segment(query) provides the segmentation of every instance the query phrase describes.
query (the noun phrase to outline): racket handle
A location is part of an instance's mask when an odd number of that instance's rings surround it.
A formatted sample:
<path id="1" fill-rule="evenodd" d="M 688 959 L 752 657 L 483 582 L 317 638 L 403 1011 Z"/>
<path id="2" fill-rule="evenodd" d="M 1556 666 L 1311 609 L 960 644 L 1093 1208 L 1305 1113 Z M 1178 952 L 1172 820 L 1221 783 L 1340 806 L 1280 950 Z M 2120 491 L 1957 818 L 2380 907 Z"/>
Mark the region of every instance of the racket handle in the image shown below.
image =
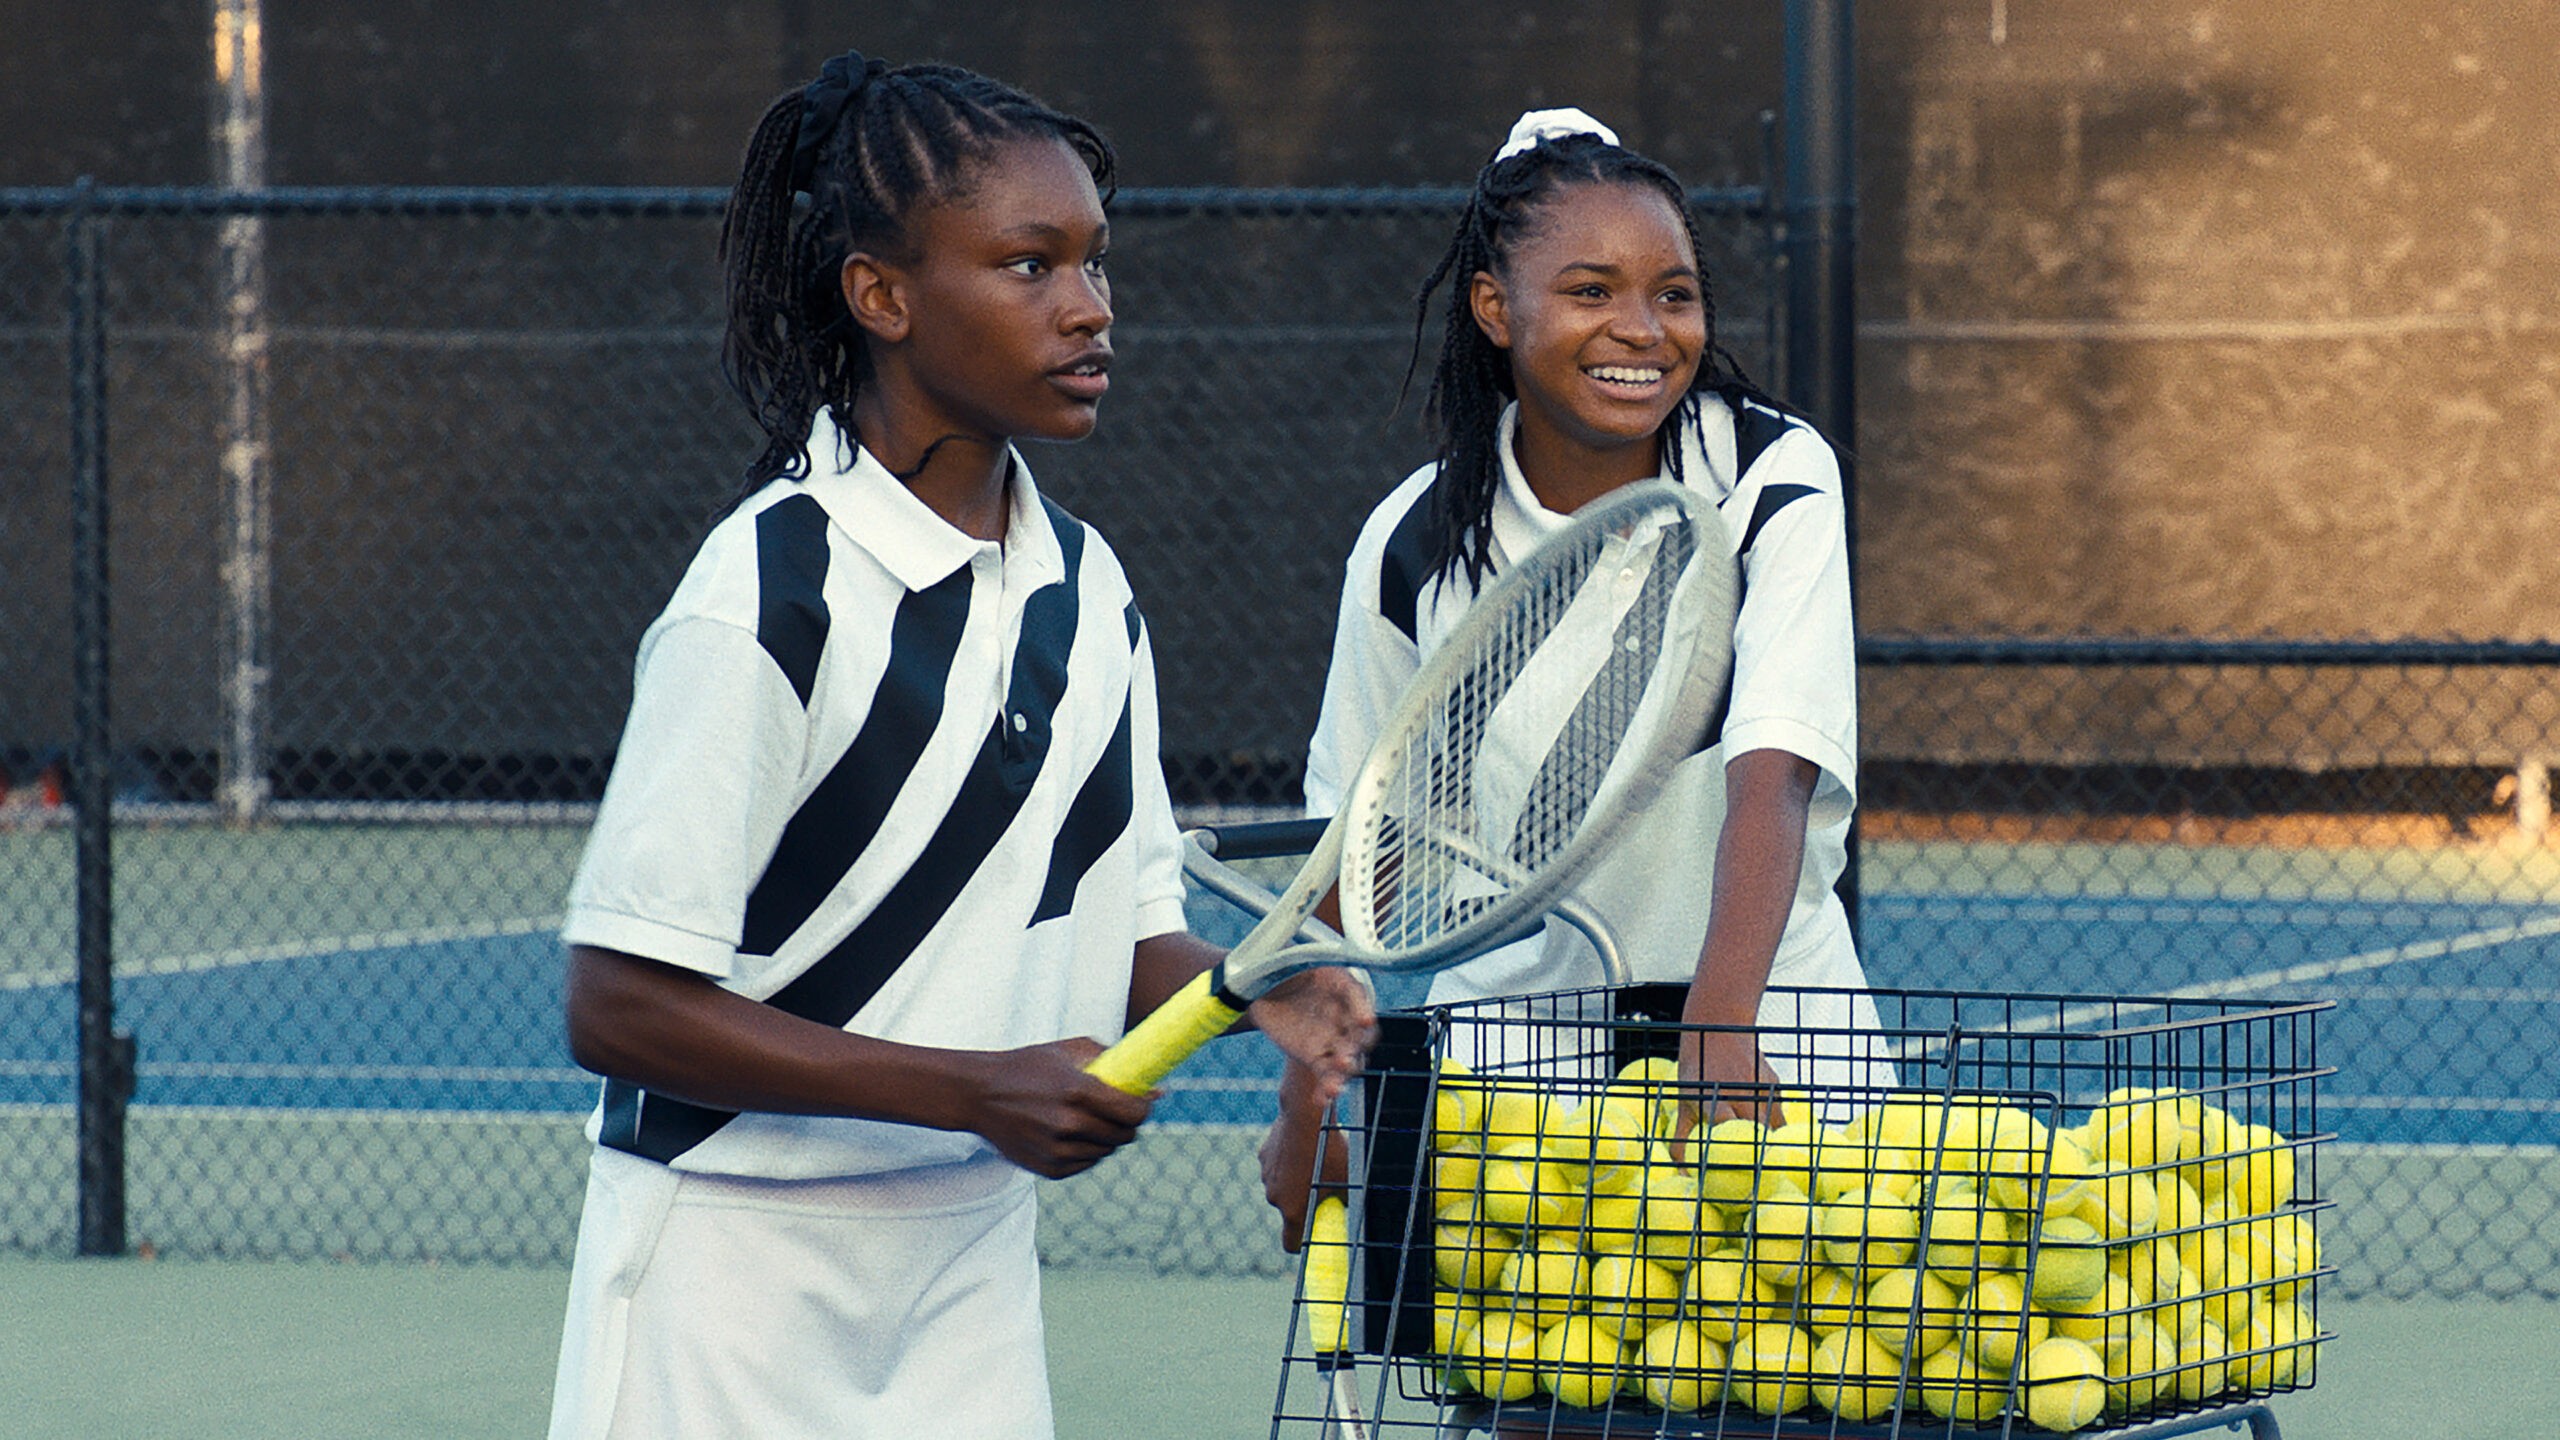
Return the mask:
<path id="1" fill-rule="evenodd" d="M 1231 1027 L 1243 1011 L 1220 998 L 1213 984 L 1214 970 L 1200 974 L 1085 1067 L 1087 1072 L 1132 1095 L 1146 1095 L 1187 1057 Z"/>

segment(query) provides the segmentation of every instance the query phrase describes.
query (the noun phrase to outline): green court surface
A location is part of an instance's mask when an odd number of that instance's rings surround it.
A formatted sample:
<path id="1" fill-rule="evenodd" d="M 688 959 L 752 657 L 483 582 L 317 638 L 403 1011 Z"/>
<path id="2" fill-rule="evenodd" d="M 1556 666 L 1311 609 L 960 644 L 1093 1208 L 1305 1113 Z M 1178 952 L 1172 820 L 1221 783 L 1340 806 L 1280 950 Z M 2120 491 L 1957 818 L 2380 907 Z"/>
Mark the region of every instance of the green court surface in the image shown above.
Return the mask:
<path id="1" fill-rule="evenodd" d="M 552 1268 L 0 1259 L 0 1436 L 21 1440 L 507 1440 L 543 1431 L 566 1272 Z M 1207 1440 L 1268 1435 L 1290 1288 L 1285 1280 L 1197 1280 L 1120 1269 L 1052 1270 L 1045 1283 L 1060 1440 Z M 2560 1305 L 2420 1301 L 2322 1302 L 2322 1323 L 2340 1336 L 2324 1354 L 2317 1387 L 2274 1402 L 2286 1440 L 2450 1440 L 2551 1435 L 2560 1408 Z"/>

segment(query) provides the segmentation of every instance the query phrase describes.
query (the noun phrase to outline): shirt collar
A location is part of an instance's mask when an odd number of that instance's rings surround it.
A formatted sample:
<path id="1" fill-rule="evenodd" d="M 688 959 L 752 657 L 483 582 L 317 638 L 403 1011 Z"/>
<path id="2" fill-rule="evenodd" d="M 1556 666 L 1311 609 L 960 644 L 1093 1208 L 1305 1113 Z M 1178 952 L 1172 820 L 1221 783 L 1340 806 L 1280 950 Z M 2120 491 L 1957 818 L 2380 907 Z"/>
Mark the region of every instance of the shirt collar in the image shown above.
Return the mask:
<path id="1" fill-rule="evenodd" d="M 1491 511 L 1492 534 L 1498 550 L 1508 563 L 1526 555 L 1546 536 L 1566 524 L 1570 516 L 1550 510 L 1539 501 L 1520 470 L 1513 448 L 1519 407 L 1515 401 L 1506 406 L 1498 422 L 1496 447 L 1501 472 Z M 1722 398 L 1706 393 L 1685 399 L 1679 412 L 1682 422 L 1675 427 L 1681 454 L 1682 483 L 1715 504 L 1733 489 L 1736 454 L 1732 423 L 1710 423 L 1728 412 Z"/>
<path id="2" fill-rule="evenodd" d="M 1014 573 L 1034 586 L 1064 577 L 1063 557 L 1045 506 L 1018 451 L 1008 447 L 1007 540 L 1001 545 L 967 535 L 931 509 L 866 449 L 845 437 L 823 409 L 814 419 L 807 448 L 809 473 L 802 486 L 847 534 L 911 591 L 923 591 L 985 555 L 997 554 Z"/>

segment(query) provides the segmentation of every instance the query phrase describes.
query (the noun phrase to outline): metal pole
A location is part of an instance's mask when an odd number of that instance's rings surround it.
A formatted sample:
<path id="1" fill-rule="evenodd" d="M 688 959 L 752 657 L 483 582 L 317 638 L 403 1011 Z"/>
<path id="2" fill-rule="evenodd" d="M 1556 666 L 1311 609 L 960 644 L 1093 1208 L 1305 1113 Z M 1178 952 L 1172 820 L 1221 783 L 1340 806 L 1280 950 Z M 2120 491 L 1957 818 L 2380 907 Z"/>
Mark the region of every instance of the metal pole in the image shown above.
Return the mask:
<path id="1" fill-rule="evenodd" d="M 1855 474 L 1854 305 L 1855 244 L 1853 0 L 1787 0 L 1784 41 L 1786 163 L 1782 249 L 1787 296 L 1784 395 L 1826 428 L 1840 452 L 1853 587 L 1857 546 Z M 1858 848 L 1854 825 L 1840 889 L 1854 934 L 1857 925 Z"/>
<path id="2" fill-rule="evenodd" d="M 67 222 L 68 344 L 71 431 L 74 694 L 74 735 L 69 798 L 74 808 L 76 924 L 78 1253 L 115 1256 L 125 1250 L 125 1108 L 132 1092 L 132 1042 L 113 1028 L 111 868 L 112 756 L 105 341 L 97 221 L 87 204 L 90 182 L 83 176 L 80 197 Z"/>
<path id="3" fill-rule="evenodd" d="M 226 819 L 239 824 L 257 818 L 268 801 L 271 463 L 268 415 L 269 371 L 265 216 L 233 213 L 219 221 L 219 286 L 226 388 L 222 424 L 223 550 L 221 568 L 224 615 L 221 631 L 222 719 L 217 801 Z M 267 183 L 261 0 L 213 0 L 213 42 L 220 111 L 216 123 L 218 182 L 229 191 L 259 190 Z"/>

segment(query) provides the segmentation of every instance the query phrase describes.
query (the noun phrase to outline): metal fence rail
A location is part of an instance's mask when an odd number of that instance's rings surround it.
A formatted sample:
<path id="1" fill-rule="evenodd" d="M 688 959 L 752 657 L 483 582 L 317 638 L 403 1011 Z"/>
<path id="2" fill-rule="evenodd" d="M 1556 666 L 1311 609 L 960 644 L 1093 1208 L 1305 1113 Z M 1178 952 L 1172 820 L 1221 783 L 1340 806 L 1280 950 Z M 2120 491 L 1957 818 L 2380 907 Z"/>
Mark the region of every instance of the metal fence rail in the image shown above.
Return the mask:
<path id="1" fill-rule="evenodd" d="M 0 191 L 0 461 L 0 674 L 0 961 L 0 1244 L 23 1249 L 559 1262 L 569 1254 L 591 1082 L 558 1039 L 555 921 L 627 704 L 631 652 L 752 447 L 717 374 L 716 190 Z M 2349 1290 L 2444 1293 L 2557 1284 L 2551 1153 L 2560 1133 L 2552 976 L 2560 870 L 2548 820 L 2560 643 L 1876 636 L 1862 645 L 1861 943 L 1879 985 L 2337 998 L 2333 1257 Z M 1114 203 L 1120 383 L 1093 442 L 1031 453 L 1044 488 L 1103 529 L 1127 563 L 1158 640 L 1168 776 L 1189 813 L 1288 809 L 1321 680 L 1342 556 L 1365 509 L 1426 452 L 1400 383 L 1414 343 L 1413 290 L 1445 243 L 1460 191 L 1123 191 Z M 1205 1241 L 1259 1210 L 1253 1162 L 1270 1061 L 1247 1040 L 1191 1073 L 1134 1152 L 1045 1196 L 1051 1260 L 1272 1272 L 1276 1249 Z M 1765 196 L 1747 187 L 1695 194 L 1725 337 L 1757 374 L 1772 375 L 1779 254 Z M 1203 930 L 1234 924 L 1204 898 Z"/>

